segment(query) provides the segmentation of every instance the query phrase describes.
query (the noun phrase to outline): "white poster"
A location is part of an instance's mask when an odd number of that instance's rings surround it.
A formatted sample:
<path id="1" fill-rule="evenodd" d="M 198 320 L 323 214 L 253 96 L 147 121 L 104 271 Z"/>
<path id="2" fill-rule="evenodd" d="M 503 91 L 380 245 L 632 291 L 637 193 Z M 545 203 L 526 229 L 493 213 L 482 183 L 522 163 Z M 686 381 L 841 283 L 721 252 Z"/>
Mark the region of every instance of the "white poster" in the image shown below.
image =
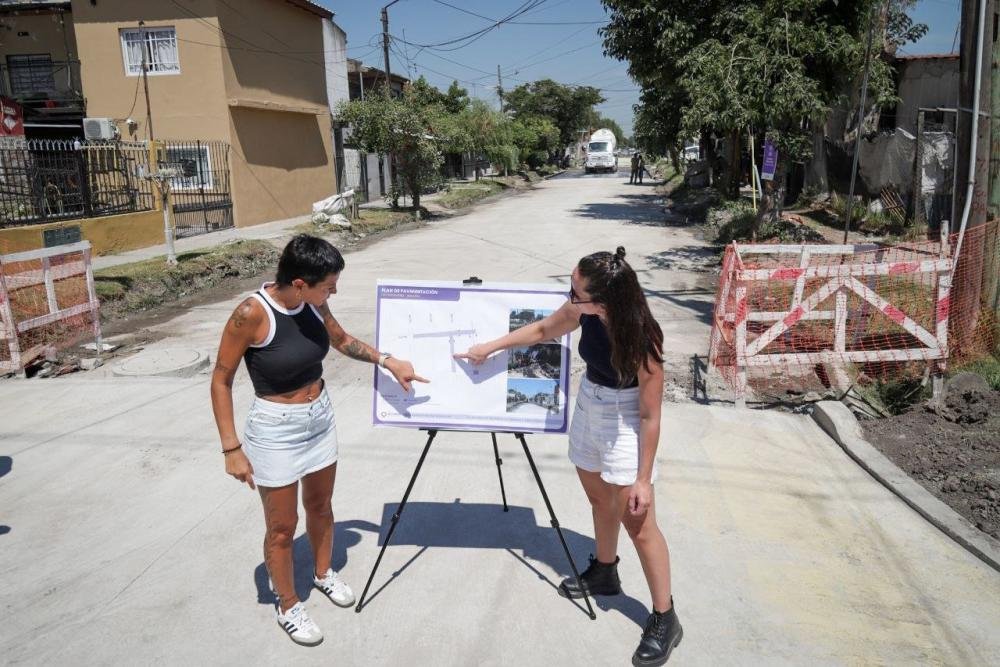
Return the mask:
<path id="1" fill-rule="evenodd" d="M 377 282 L 376 345 L 379 350 L 410 361 L 418 374 L 430 380 L 429 384 L 413 382 L 411 394 L 405 393 L 388 372 L 376 367 L 372 423 L 379 425 L 465 430 L 562 433 L 566 431 L 570 349 L 569 335 L 530 346 L 499 352 L 479 367 L 453 357 L 475 344 L 493 340 L 521 326 L 543 318 L 565 304 L 568 289 L 563 285 L 489 284 L 467 285 L 460 282 L 394 281 Z"/>

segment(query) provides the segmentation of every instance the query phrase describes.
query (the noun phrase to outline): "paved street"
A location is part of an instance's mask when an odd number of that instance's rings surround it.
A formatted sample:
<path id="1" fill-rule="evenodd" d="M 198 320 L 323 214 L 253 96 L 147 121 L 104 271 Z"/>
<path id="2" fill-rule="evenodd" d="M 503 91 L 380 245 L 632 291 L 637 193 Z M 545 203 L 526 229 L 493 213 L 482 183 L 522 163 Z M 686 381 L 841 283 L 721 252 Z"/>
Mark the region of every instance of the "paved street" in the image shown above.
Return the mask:
<path id="1" fill-rule="evenodd" d="M 296 544 L 300 592 L 327 640 L 312 650 L 293 645 L 275 624 L 261 556 L 262 516 L 258 496 L 225 475 L 208 398 L 208 374 L 191 379 L 121 379 L 104 369 L 61 379 L 0 381 L 0 653 L 7 664 L 273 664 L 283 662 L 348 665 L 626 665 L 638 641 L 650 602 L 635 550 L 621 537 L 623 596 L 599 599 L 596 622 L 554 590 L 569 570 L 529 469 L 513 438 L 500 438 L 510 513 L 504 514 L 488 435 L 444 433 L 434 443 L 363 612 L 337 608 L 309 589 L 310 556 L 302 525 Z M 945 537 L 859 468 L 807 416 L 668 402 L 661 436 L 657 504 L 673 558 L 675 602 L 686 633 L 670 664 L 1000 664 L 1000 575 Z M 557 178 L 457 218 L 436 222 L 350 254 L 332 308 L 347 330 L 367 340 L 373 336 L 375 279 L 381 278 L 567 282 L 579 256 L 623 244 L 648 291 L 672 364 L 706 351 L 712 295 L 706 273 L 687 269 L 706 252 L 686 229 L 658 225 L 663 213 L 650 185 L 629 186 L 624 174 Z M 386 527 L 421 451 L 422 433 L 370 427 L 372 369 L 333 354 L 325 372 L 337 413 L 341 455 L 334 505 L 337 522 L 333 562 L 359 595 L 378 552 L 380 526 Z M 558 435 L 528 438 L 577 565 L 593 551 L 590 511 Z M 222 326 L 240 295 L 157 326 L 167 336 L 149 347 L 192 347 L 213 353 Z M 252 398 L 248 377 L 240 371 L 235 392 L 239 424 Z"/>

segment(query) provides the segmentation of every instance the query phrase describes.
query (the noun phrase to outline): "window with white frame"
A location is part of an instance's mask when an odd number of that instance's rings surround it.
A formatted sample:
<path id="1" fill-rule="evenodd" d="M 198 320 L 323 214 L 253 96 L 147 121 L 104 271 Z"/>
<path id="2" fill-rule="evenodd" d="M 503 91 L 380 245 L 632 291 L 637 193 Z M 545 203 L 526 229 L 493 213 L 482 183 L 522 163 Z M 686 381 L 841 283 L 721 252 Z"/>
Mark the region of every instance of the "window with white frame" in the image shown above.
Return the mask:
<path id="1" fill-rule="evenodd" d="M 127 75 L 134 76 L 141 74 L 144 56 L 148 75 L 179 74 L 180 70 L 176 32 L 174 27 L 157 27 L 122 30 L 120 34 L 123 53 L 123 58 Z"/>
<path id="2" fill-rule="evenodd" d="M 204 145 L 165 146 L 165 167 L 177 169 L 180 174 L 171 180 L 171 187 L 176 190 L 196 190 L 200 188 L 209 189 L 213 188 L 213 176 L 211 166 L 210 146 Z"/>

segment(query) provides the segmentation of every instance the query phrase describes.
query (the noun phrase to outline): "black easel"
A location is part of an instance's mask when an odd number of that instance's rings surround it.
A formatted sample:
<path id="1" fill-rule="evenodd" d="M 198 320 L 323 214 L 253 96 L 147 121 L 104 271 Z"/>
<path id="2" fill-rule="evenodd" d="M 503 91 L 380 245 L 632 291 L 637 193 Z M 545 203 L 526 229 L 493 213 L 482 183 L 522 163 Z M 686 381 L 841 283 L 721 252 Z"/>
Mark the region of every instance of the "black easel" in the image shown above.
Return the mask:
<path id="1" fill-rule="evenodd" d="M 355 608 L 356 613 L 360 613 L 367 595 L 386 549 L 390 542 L 395 529 L 432 443 L 440 429 L 420 429 L 428 433 L 427 440 L 402 499 L 396 511 L 392 516 L 389 529 L 362 594 Z M 555 528 L 579 587 L 583 589 L 578 570 L 571 555 L 550 501 L 526 441 L 524 433 L 515 432 L 511 433 L 521 444 L 543 498 L 551 520 L 551 526 Z M 501 468 L 502 462 L 497 445 L 496 432 L 491 432 L 491 434 L 505 513 L 509 510 L 506 498 Z M 586 594 L 584 598 L 590 618 L 595 621 L 596 615 Z"/>

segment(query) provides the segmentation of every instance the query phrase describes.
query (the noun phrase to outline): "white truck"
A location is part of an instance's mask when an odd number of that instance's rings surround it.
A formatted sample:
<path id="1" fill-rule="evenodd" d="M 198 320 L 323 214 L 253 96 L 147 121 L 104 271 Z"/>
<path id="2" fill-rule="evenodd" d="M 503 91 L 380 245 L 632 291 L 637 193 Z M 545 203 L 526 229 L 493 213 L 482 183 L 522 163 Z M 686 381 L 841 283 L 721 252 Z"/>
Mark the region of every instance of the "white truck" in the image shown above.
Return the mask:
<path id="1" fill-rule="evenodd" d="M 614 133 L 609 129 L 602 128 L 596 131 L 591 135 L 588 145 L 585 163 L 585 172 L 589 174 L 598 171 L 605 171 L 612 173 L 617 172 L 616 139 Z"/>

